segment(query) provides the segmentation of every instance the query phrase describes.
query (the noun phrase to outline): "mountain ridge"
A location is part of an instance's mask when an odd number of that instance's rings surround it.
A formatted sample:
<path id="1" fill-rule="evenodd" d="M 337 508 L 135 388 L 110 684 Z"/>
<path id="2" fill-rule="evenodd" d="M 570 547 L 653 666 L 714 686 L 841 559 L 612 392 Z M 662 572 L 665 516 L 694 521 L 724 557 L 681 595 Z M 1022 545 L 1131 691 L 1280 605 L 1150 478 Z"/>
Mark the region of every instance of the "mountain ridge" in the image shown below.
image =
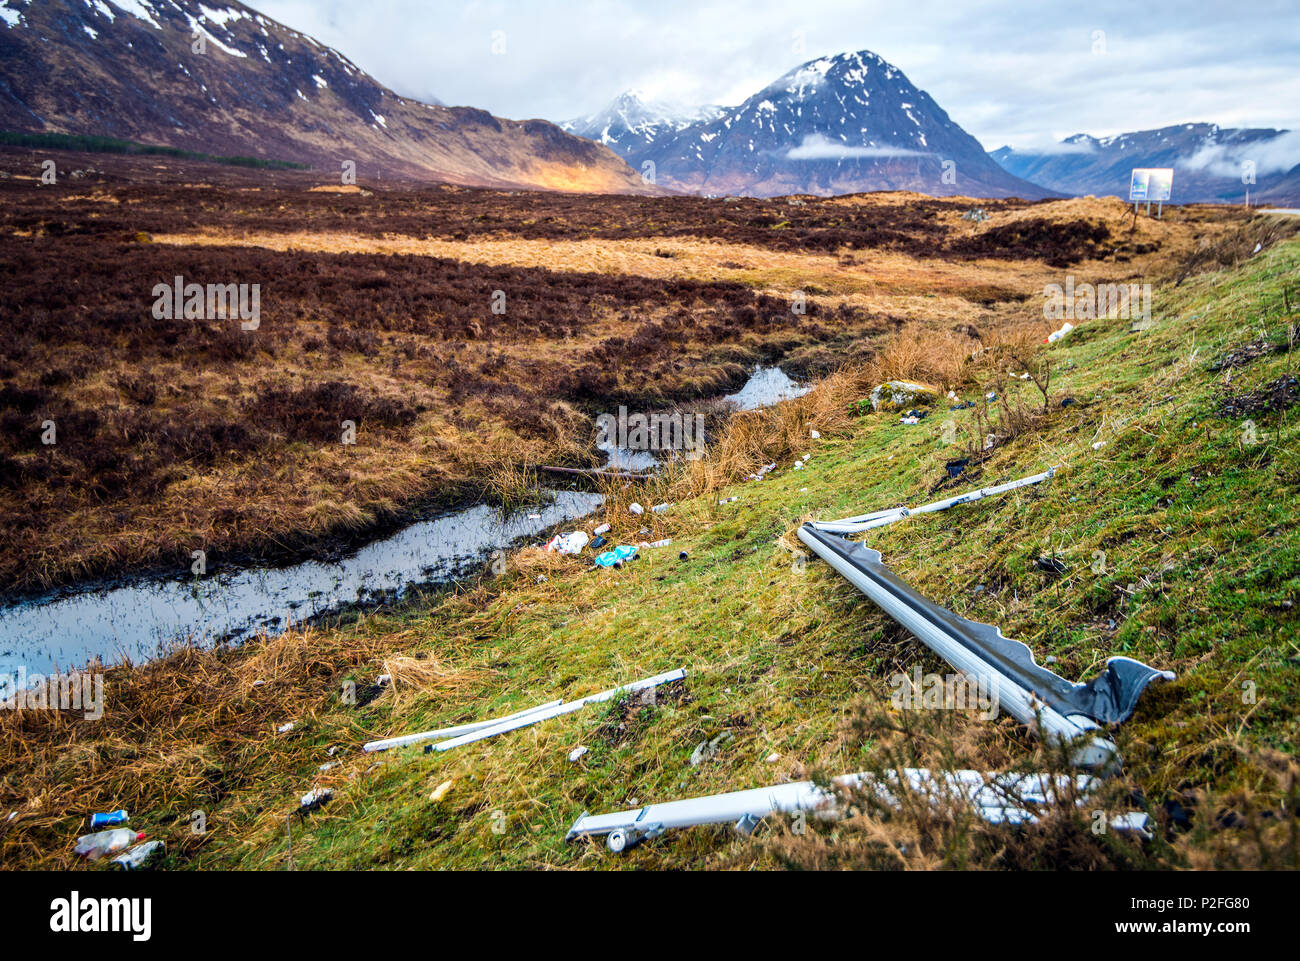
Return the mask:
<path id="1" fill-rule="evenodd" d="M 240 3 L 175 0 L 0 0 L 0 129 L 103 136 L 216 154 L 237 154 L 309 164 L 333 175 L 352 160 L 359 175 L 443 181 L 460 185 L 642 193 L 656 192 L 612 152 L 541 120 L 506 121 L 480 109 L 426 104 L 398 95 L 369 76 L 341 53 Z"/>

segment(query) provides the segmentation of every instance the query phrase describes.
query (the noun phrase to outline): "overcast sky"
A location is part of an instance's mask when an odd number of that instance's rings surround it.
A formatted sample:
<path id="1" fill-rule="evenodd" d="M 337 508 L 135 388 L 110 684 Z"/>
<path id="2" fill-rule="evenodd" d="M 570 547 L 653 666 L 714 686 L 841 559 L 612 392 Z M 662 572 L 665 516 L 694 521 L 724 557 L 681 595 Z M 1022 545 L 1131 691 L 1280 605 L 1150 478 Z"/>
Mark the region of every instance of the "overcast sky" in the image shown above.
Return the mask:
<path id="1" fill-rule="evenodd" d="M 1026 2 L 767 0 L 250 0 L 263 13 L 338 49 L 381 82 L 405 96 L 484 108 L 502 117 L 564 120 L 596 111 L 624 90 L 634 88 L 680 103 L 738 103 L 798 64 L 822 55 L 868 48 L 899 68 L 987 148 L 1040 146 L 1081 131 L 1099 136 L 1198 120 L 1228 126 L 1300 128 L 1300 2 L 1289 0 L 1214 3 L 1118 0 Z"/>

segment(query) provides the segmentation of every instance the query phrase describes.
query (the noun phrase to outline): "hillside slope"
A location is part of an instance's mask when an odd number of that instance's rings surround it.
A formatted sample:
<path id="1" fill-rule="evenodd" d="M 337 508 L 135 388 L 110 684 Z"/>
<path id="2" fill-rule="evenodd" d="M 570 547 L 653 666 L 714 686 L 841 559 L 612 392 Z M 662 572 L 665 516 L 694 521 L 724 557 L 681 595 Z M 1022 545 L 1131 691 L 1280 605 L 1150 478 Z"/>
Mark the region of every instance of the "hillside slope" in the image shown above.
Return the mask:
<path id="1" fill-rule="evenodd" d="M 334 179 L 345 161 L 353 161 L 359 178 L 398 177 L 481 186 L 521 186 L 599 192 L 650 192 L 643 181 L 610 151 L 541 120 L 507 121 L 478 109 L 429 105 L 403 98 L 384 87 L 336 51 L 237 2 L 205 4 L 192 0 L 41 0 L 3 0 L 0 24 L 0 129 L 107 136 L 219 155 L 243 155 L 310 164 Z"/>
<path id="2" fill-rule="evenodd" d="M 747 471 L 772 457 L 779 468 L 765 479 L 691 495 L 681 487 L 643 492 L 641 503 L 676 492 L 668 513 L 631 517 L 625 492 L 606 506 L 618 541 L 671 535 L 674 543 L 614 572 L 529 549 L 509 557 L 505 575 L 324 630 L 296 631 L 232 654 L 183 653 L 166 664 L 111 675 L 114 711 L 84 729 L 36 716 L 0 716 L 0 801 L 22 813 L 0 842 L 5 866 L 66 865 L 83 812 L 121 804 L 168 841 L 168 867 L 353 868 L 1029 867 L 1034 868 L 1294 866 L 1300 574 L 1300 429 L 1294 409 L 1296 352 L 1238 348 L 1261 339 L 1288 348 L 1283 290 L 1300 268 L 1300 242 L 1291 239 L 1225 270 L 1156 286 L 1152 324 L 1134 332 L 1128 320 L 1091 320 L 1028 362 L 1039 374 L 1052 365 L 1048 411 L 1011 354 L 1004 365 L 970 367 L 957 389 L 969 399 L 995 388 L 1026 420 L 947 490 L 954 492 L 1063 465 L 1051 484 L 900 523 L 868 536 L 900 575 L 925 595 L 1022 640 L 1066 678 L 1090 678 L 1107 655 L 1126 654 L 1177 673 L 1178 681 L 1150 689 L 1118 738 L 1127 766 L 1101 802 L 1108 811 L 1147 807 L 1160 825 L 1151 843 L 1091 832 L 1092 810 L 1056 812 L 1047 828 L 1015 832 L 866 811 L 835 828 L 778 821 L 743 839 L 727 828 L 675 831 L 617 858 L 597 843 L 566 845 L 563 834 L 579 814 L 829 774 L 915 763 L 1027 770 L 1051 767 L 1052 757 L 1014 720 L 980 721 L 966 713 L 890 711 L 891 673 L 948 670 L 829 569 L 797 554 L 797 523 L 932 499 L 946 476 L 943 464 L 983 435 L 982 408 L 939 411 L 911 427 L 886 414 L 845 413 L 870 385 L 847 374 L 753 420 L 747 459 L 701 469 Z M 559 697 L 571 698 L 681 665 L 689 677 L 650 706 L 618 701 L 442 754 L 358 754 L 363 740 L 503 714 Z M 334 800 L 285 832 L 285 816 L 310 787 L 331 787 Z M 383 672 L 395 683 L 360 708 L 340 698 L 341 682 L 352 678 L 360 691 Z M 202 809 L 210 830 L 195 835 L 185 819 Z M 1035 561 L 1055 557 L 1065 572 L 1051 577 Z M 1187 809 L 1192 824 L 1178 829 L 1171 812 Z"/>

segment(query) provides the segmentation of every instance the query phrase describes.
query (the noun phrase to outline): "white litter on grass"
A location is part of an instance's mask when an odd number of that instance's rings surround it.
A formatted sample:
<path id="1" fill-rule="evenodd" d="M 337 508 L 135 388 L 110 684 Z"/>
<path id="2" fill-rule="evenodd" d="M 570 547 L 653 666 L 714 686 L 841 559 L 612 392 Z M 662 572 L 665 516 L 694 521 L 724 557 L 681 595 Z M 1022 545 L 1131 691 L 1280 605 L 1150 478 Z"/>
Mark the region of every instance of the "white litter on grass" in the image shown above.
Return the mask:
<path id="1" fill-rule="evenodd" d="M 810 437 L 815 440 L 820 439 L 821 435 L 820 432 L 815 429 L 810 431 Z"/>
<path id="2" fill-rule="evenodd" d="M 1066 322 L 1060 329 L 1049 334 L 1044 343 L 1054 343 L 1060 340 L 1070 333 L 1074 328 L 1073 324 Z"/>
<path id="3" fill-rule="evenodd" d="M 644 508 L 638 503 L 633 502 L 633 503 L 629 505 L 629 512 L 635 515 L 642 515 L 644 512 Z"/>
<path id="4" fill-rule="evenodd" d="M 1091 445 L 1094 451 L 1102 449 L 1106 445 L 1106 441 L 1097 441 Z"/>
<path id="5" fill-rule="evenodd" d="M 575 763 L 583 757 L 588 752 L 588 748 L 584 746 L 579 746 L 571 751 L 568 756 L 569 761 Z"/>
<path id="6" fill-rule="evenodd" d="M 326 787 L 311 790 L 300 798 L 300 808 L 309 808 L 326 802 L 332 798 L 333 792 L 331 788 Z"/>
<path id="7" fill-rule="evenodd" d="M 277 733 L 284 734 L 291 732 L 296 726 L 296 722 L 289 722 L 282 725 L 277 728 Z"/>

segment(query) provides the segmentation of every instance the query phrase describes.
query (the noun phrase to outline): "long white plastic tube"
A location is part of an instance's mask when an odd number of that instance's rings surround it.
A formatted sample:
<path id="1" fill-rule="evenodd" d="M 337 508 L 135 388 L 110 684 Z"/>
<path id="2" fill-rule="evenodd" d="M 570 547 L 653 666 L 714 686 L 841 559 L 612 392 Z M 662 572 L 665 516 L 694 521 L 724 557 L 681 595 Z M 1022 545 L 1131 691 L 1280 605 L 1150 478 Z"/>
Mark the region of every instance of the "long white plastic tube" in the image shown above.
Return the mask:
<path id="1" fill-rule="evenodd" d="M 983 488 L 914 508 L 901 507 L 829 522 L 811 522 L 813 526 L 825 532 L 845 534 L 857 533 L 891 524 L 907 516 L 945 510 L 957 505 L 976 501 L 1020 488 L 1037 484 L 1054 476 L 1059 467 L 1052 467 L 1048 471 L 1003 484 Z"/>
<path id="2" fill-rule="evenodd" d="M 583 814 L 570 829 L 565 840 L 586 836 L 610 835 L 610 849 L 617 851 L 664 830 L 719 823 L 745 824 L 745 819 L 760 819 L 776 812 L 811 812 L 829 818 L 841 814 L 834 792 L 821 789 L 810 780 L 657 804 L 598 816 Z M 989 823 L 1024 823 L 1037 819 L 1033 806 L 1068 799 L 1078 803 L 1094 789 L 1096 778 L 1086 775 L 1013 775 L 965 770 L 934 773 L 927 769 L 909 768 L 902 772 L 909 791 L 923 795 L 932 803 L 963 803 Z M 848 774 L 833 780 L 834 787 L 871 790 L 885 803 L 897 806 L 903 793 L 897 775 L 889 771 L 883 776 L 867 773 Z"/>
<path id="3" fill-rule="evenodd" d="M 386 739 L 369 742 L 362 746 L 364 752 L 377 752 L 416 744 L 431 740 L 448 738 L 496 726 L 510 720 L 522 717 L 563 704 L 561 698 L 532 708 L 502 717 Z"/>
<path id="4" fill-rule="evenodd" d="M 679 669 L 607 690 L 573 701 L 562 703 L 510 719 L 505 719 L 495 725 L 433 744 L 433 750 L 443 751 L 511 731 L 578 710 L 587 705 L 609 700 L 621 693 L 632 693 L 684 678 L 686 674 L 685 669 Z"/>

